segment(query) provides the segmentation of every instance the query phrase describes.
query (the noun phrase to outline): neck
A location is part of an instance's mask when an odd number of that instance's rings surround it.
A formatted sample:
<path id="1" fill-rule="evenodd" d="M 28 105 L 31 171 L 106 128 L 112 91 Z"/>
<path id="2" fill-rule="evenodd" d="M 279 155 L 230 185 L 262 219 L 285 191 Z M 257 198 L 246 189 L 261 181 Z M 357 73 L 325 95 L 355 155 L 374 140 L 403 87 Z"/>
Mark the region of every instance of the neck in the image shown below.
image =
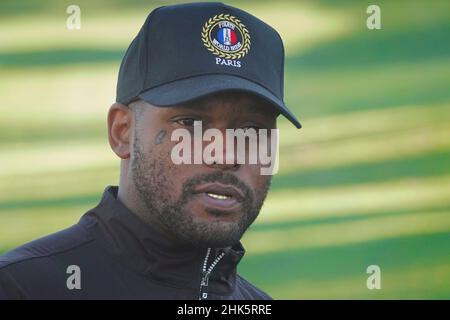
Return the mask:
<path id="1" fill-rule="evenodd" d="M 118 187 L 110 186 L 105 189 L 101 203 L 88 212 L 80 222 L 85 224 L 87 228 L 96 228 L 99 238 L 108 253 L 120 257 L 124 264 L 147 277 L 151 277 L 162 283 L 170 283 L 176 286 L 187 287 L 197 291 L 199 287 L 206 255 L 209 250 L 209 260 L 206 268 L 219 256 L 224 253 L 211 274 L 209 286 L 212 292 L 221 292 L 228 295 L 233 289 L 236 276 L 236 268 L 245 251 L 239 241 L 235 246 L 215 250 L 190 246 L 172 242 L 155 229 L 154 225 L 145 223 L 119 199 Z M 128 194 L 123 187 L 121 193 L 122 199 L 129 201 L 132 197 L 122 197 Z M 92 223 L 92 218 L 98 222 Z"/>

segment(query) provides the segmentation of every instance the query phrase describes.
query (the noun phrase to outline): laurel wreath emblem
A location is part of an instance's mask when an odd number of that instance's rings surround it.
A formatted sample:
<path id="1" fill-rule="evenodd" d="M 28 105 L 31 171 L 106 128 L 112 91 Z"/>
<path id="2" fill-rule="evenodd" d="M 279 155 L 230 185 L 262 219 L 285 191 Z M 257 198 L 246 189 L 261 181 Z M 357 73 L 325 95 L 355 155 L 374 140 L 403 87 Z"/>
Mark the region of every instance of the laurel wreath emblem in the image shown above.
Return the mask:
<path id="1" fill-rule="evenodd" d="M 239 59 L 245 56 L 248 52 L 250 48 L 251 41 L 249 32 L 245 26 L 240 20 L 235 17 L 228 14 L 219 14 L 209 19 L 205 24 L 202 29 L 201 36 L 202 41 L 206 48 L 214 54 L 220 57 L 228 59 Z M 222 20 L 228 20 L 232 22 L 237 25 L 242 34 L 243 38 L 243 47 L 239 51 L 231 53 L 224 52 L 218 49 L 210 43 L 209 34 L 210 30 L 213 25 Z"/>

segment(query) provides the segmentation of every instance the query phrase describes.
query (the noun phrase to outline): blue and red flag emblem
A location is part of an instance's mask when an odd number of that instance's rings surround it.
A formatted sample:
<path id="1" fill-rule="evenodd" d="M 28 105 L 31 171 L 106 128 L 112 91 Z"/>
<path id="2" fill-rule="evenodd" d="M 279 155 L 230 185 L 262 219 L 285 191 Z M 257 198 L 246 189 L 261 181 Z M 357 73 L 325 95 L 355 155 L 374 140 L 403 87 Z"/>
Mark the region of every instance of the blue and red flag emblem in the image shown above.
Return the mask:
<path id="1" fill-rule="evenodd" d="M 232 45 L 236 44 L 237 40 L 237 36 L 235 31 L 233 29 L 226 27 L 221 27 L 223 28 L 219 28 L 217 32 L 217 39 L 221 44 L 226 45 Z"/>

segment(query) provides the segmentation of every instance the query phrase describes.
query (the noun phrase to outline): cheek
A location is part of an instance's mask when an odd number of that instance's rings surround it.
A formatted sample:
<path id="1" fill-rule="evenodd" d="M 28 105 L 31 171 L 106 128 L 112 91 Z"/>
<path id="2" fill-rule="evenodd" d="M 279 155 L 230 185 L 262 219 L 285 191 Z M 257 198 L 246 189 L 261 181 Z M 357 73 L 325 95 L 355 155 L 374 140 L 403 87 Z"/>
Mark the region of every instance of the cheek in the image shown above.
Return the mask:
<path id="1" fill-rule="evenodd" d="M 141 164 L 139 168 L 140 172 L 139 174 L 147 185 L 151 184 L 153 189 L 160 193 L 161 198 L 169 200 L 174 199 L 181 193 L 181 185 L 179 182 L 179 166 L 174 165 L 170 158 L 171 148 L 170 136 L 168 140 L 167 134 L 162 140 L 161 135 L 157 132 L 151 132 L 141 136 L 138 142 L 140 145 L 136 147 L 141 151 L 135 155 L 137 156 L 136 162 Z M 160 143 L 156 143 L 159 138 Z"/>
<path id="2" fill-rule="evenodd" d="M 260 193 L 265 192 L 269 185 L 272 177 L 268 175 L 264 175 L 258 174 L 255 180 L 255 184 L 257 192 Z"/>
<path id="3" fill-rule="evenodd" d="M 238 175 L 240 179 L 244 181 L 253 191 L 255 196 L 259 197 L 263 193 L 270 183 L 272 176 L 268 175 L 261 175 L 261 165 L 244 165 L 241 169 Z"/>
<path id="4" fill-rule="evenodd" d="M 155 172 L 156 175 L 160 175 L 161 187 L 167 186 L 167 190 L 165 190 L 170 198 L 177 201 L 181 196 L 183 191 L 183 184 L 197 171 L 195 171 L 198 166 L 185 164 L 175 164 L 171 157 L 173 147 L 178 143 L 176 141 L 172 142 L 170 139 L 170 135 L 167 135 L 163 143 L 154 147 L 156 153 L 158 158 L 157 160 L 159 164 L 158 167 L 160 172 Z"/>

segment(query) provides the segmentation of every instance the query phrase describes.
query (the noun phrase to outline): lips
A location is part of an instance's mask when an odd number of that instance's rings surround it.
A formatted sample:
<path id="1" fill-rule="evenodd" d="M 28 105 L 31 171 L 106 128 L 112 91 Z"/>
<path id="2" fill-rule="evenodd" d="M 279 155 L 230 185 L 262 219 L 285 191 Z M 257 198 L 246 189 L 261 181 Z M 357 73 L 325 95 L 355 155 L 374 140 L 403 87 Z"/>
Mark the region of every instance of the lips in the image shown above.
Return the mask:
<path id="1" fill-rule="evenodd" d="M 238 202 L 242 202 L 245 198 L 243 192 L 237 188 L 231 185 L 225 185 L 218 183 L 208 183 L 198 186 L 200 187 L 195 188 L 194 193 L 198 194 L 203 193 L 214 199 L 226 201 L 224 200 L 234 200 Z"/>
<path id="2" fill-rule="evenodd" d="M 242 205 L 242 203 L 245 199 L 243 192 L 237 188 L 231 185 L 225 185 L 218 183 L 206 183 L 208 184 L 203 184 L 194 189 L 194 200 L 205 207 L 213 210 L 215 216 L 228 215 L 240 212 Z"/>

